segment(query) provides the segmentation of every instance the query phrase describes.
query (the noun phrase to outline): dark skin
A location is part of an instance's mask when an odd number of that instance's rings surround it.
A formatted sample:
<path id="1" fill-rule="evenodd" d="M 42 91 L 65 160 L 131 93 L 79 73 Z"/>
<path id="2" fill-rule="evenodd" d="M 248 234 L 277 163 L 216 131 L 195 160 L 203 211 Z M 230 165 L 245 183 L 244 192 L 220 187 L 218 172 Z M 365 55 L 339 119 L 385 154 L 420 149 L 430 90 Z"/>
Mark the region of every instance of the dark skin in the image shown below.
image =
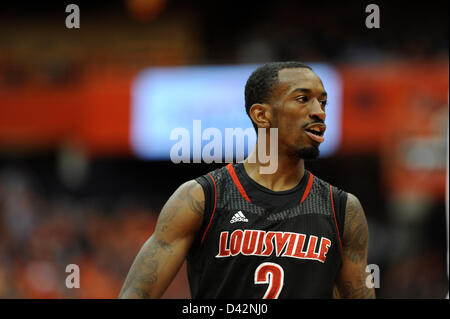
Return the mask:
<path id="1" fill-rule="evenodd" d="M 319 77 L 309 69 L 302 68 L 280 69 L 278 76 L 279 82 L 273 92 L 270 103 L 253 105 L 250 111 L 251 119 L 261 128 L 278 128 L 278 168 L 274 174 L 261 174 L 259 169 L 262 165 L 257 158 L 255 162 L 244 161 L 244 167 L 249 176 L 260 184 L 275 191 L 289 190 L 299 183 L 305 172 L 304 160 L 297 155 L 299 149 L 306 147 L 319 147 L 320 143 L 310 138 L 304 131 L 305 126 L 319 124 L 325 122 L 326 93 Z M 154 233 L 142 247 L 131 267 L 118 298 L 157 298 L 161 297 L 179 270 L 202 223 L 204 207 L 204 196 L 202 187 L 194 180 L 182 184 L 169 199 L 161 211 Z M 333 298 L 375 298 L 375 289 L 366 287 L 366 279 L 368 275 L 365 271 L 367 264 L 368 238 L 368 227 L 363 209 L 358 199 L 349 193 L 346 208 L 344 231 L 342 239 L 343 253 L 343 263 L 336 280 L 333 294 Z M 250 156 L 257 156 L 257 145 Z"/>

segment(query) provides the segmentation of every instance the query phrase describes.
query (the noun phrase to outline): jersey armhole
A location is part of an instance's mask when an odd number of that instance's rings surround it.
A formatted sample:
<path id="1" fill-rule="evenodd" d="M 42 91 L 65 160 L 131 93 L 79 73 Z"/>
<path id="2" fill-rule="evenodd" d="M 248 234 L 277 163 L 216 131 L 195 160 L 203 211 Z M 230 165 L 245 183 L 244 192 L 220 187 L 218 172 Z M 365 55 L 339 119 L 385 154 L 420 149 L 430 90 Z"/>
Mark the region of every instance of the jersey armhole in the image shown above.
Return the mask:
<path id="1" fill-rule="evenodd" d="M 331 201 L 335 224 L 337 231 L 337 235 L 339 243 L 341 256 L 342 258 L 343 254 L 343 244 L 342 246 L 343 239 L 343 235 L 345 219 L 345 212 L 347 197 L 347 193 L 336 187 L 330 185 Z"/>
<path id="2" fill-rule="evenodd" d="M 344 233 L 345 215 L 348 193 L 338 188 L 333 186 L 332 189 L 333 198 L 335 211 L 336 215 L 336 219 L 338 226 L 341 239 L 342 240 Z"/>
<path id="3" fill-rule="evenodd" d="M 199 243 L 203 242 L 205 236 L 210 224 L 214 211 L 216 202 L 215 200 L 216 196 L 215 191 L 215 183 L 212 179 L 212 176 L 208 175 L 203 175 L 195 179 L 202 187 L 204 192 L 205 202 L 203 218 L 202 224 L 197 237 Z"/>

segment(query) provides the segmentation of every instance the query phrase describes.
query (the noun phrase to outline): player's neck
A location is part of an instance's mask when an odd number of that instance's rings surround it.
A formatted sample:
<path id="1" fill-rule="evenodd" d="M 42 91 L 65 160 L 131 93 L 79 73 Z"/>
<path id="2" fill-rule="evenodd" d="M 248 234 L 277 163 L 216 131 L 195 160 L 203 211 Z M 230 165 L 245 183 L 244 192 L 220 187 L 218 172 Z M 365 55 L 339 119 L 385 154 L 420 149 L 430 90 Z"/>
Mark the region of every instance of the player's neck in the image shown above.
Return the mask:
<path id="1" fill-rule="evenodd" d="M 296 158 L 285 154 L 278 154 L 275 158 L 271 157 L 269 163 L 262 163 L 260 159 L 256 156 L 258 153 L 258 146 L 256 146 L 248 157 L 244 162 L 244 168 L 250 178 L 259 184 L 274 191 L 282 191 L 294 188 L 300 181 L 303 177 L 305 172 L 304 164 L 304 160 L 300 158 Z M 264 168 L 266 168 L 270 165 L 271 166 L 275 165 L 276 169 L 273 173 L 264 173 Z"/>

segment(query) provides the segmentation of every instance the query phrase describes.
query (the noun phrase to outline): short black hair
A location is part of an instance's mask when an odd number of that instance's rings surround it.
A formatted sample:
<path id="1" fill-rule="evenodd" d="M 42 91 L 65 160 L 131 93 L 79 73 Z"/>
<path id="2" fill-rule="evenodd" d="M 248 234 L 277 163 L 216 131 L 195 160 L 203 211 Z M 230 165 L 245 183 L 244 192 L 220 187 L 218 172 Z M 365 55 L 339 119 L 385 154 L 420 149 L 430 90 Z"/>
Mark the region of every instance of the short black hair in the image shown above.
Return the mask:
<path id="1" fill-rule="evenodd" d="M 246 83 L 245 88 L 245 106 L 247 115 L 250 117 L 250 109 L 253 104 L 258 103 L 268 103 L 271 97 L 275 86 L 278 82 L 278 72 L 283 69 L 290 68 L 306 68 L 312 70 L 312 68 L 304 63 L 292 61 L 285 62 L 270 62 L 260 66 L 251 74 Z M 257 126 L 252 120 L 252 124 L 257 132 Z"/>

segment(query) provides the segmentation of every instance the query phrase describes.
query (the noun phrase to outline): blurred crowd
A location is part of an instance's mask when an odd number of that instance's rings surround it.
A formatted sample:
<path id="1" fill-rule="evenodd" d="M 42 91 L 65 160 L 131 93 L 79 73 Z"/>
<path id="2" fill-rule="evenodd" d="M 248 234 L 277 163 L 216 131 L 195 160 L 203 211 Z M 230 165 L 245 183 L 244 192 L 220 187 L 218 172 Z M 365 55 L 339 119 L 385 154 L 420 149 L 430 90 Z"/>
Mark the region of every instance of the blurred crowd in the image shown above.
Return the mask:
<path id="1" fill-rule="evenodd" d="M 369 29 L 365 27 L 366 12 L 365 3 L 356 1 L 338 2 L 333 1 L 317 2 L 287 1 L 250 1 L 242 2 L 143 0 L 131 1 L 110 1 L 108 6 L 80 0 L 81 29 L 71 30 L 64 28 L 64 4 L 44 7 L 41 2 L 28 5 L 9 3 L 0 14 L 0 83 L 12 88 L 19 87 L 31 82 L 60 87 L 68 84 L 77 85 L 86 72 L 113 66 L 134 71 L 150 66 L 159 65 L 260 63 L 265 61 L 282 60 L 320 61 L 337 64 L 344 63 L 378 63 L 390 61 L 448 59 L 448 1 L 431 1 L 424 9 L 422 4 L 403 1 L 384 1 L 380 3 L 380 29 Z"/>
<path id="2" fill-rule="evenodd" d="M 141 246 L 153 232 L 157 216 L 154 211 L 131 205 L 127 207 L 120 207 L 113 213 L 108 213 L 89 201 L 81 202 L 73 198 L 63 196 L 50 199 L 40 195 L 33 184 L 33 179 L 22 170 L 9 167 L 0 170 L 0 298 L 117 298 L 129 268 Z M 188 288 L 181 275 L 174 283 L 165 296 L 171 298 L 183 298 L 189 296 Z M 65 272 L 68 264 L 78 265 L 80 270 L 80 289 L 66 287 L 66 279 L 72 272 Z"/>

